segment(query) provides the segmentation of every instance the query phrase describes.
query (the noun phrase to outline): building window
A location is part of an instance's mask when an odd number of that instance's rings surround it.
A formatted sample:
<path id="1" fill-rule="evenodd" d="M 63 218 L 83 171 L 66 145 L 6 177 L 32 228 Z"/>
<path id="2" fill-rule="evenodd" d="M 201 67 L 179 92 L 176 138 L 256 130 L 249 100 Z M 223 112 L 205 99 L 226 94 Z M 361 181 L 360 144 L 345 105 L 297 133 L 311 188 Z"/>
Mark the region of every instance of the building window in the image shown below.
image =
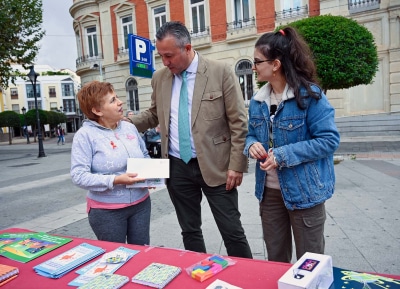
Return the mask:
<path id="1" fill-rule="evenodd" d="M 192 0 L 190 1 L 191 5 L 191 11 L 192 31 L 192 35 L 196 36 L 196 35 L 200 34 L 200 35 L 206 31 L 205 22 L 205 7 L 204 0 Z"/>
<path id="2" fill-rule="evenodd" d="M 137 82 L 134 78 L 130 78 L 129 80 L 128 78 L 126 85 L 126 89 L 128 97 L 128 110 L 132 110 L 135 112 L 139 112 L 139 100 L 138 93 Z"/>
<path id="3" fill-rule="evenodd" d="M 280 6 L 282 10 L 280 11 L 276 11 L 276 20 L 291 18 L 301 17 L 309 15 L 308 14 L 308 5 L 301 6 L 302 4 L 302 0 L 281 0 L 280 5 Z"/>
<path id="4" fill-rule="evenodd" d="M 62 91 L 62 95 L 63 97 L 68 96 L 74 96 L 74 91 L 73 84 L 61 84 Z"/>
<path id="5" fill-rule="evenodd" d="M 86 29 L 87 35 L 87 44 L 88 56 L 91 57 L 97 57 L 99 53 L 98 52 L 98 45 L 97 38 L 96 27 L 90 27 Z"/>
<path id="6" fill-rule="evenodd" d="M 20 114 L 19 104 L 12 104 L 12 111 L 16 112 L 16 113 Z"/>
<path id="7" fill-rule="evenodd" d="M 31 84 L 26 84 L 26 88 L 27 98 L 34 98 L 33 85 Z M 36 84 L 36 94 L 37 98 L 40 98 L 41 96 L 40 85 L 38 84 Z"/>
<path id="8" fill-rule="evenodd" d="M 56 91 L 55 87 L 49 87 L 49 97 L 56 97 Z"/>
<path id="9" fill-rule="evenodd" d="M 64 99 L 63 102 L 63 112 L 68 113 L 76 113 L 76 104 L 74 99 Z"/>
<path id="10" fill-rule="evenodd" d="M 82 43 L 81 40 L 79 32 L 75 32 L 75 36 L 77 49 L 78 56 L 83 56 L 84 52 L 83 54 L 81 43 Z"/>
<path id="11" fill-rule="evenodd" d="M 250 11 L 249 0 L 233 0 L 234 2 L 233 6 L 234 16 L 233 28 L 238 29 L 248 26 L 252 25 L 252 20 L 250 16 Z"/>
<path id="12" fill-rule="evenodd" d="M 166 9 L 165 5 L 161 5 L 163 6 L 159 6 L 152 9 L 153 13 L 154 22 L 155 32 L 157 32 L 161 26 L 165 23 L 166 23 Z"/>
<path id="13" fill-rule="evenodd" d="M 132 16 L 126 16 L 121 18 L 122 29 L 123 33 L 123 38 L 124 48 L 126 49 L 130 48 L 128 46 L 128 34 L 133 34 L 133 25 Z"/>
<path id="14" fill-rule="evenodd" d="M 11 98 L 12 99 L 18 99 L 18 88 L 10 88 Z"/>
<path id="15" fill-rule="evenodd" d="M 29 110 L 33 110 L 37 109 L 35 107 L 35 101 L 29 101 L 28 99 L 28 112 Z M 41 100 L 37 100 L 38 109 L 42 109 L 42 107 Z"/>
<path id="16" fill-rule="evenodd" d="M 302 5 L 302 0 L 281 0 L 282 6 L 284 10 L 290 10 L 288 9 L 296 10 L 296 8 L 300 8 Z"/>
<path id="17" fill-rule="evenodd" d="M 50 110 L 53 111 L 58 111 L 57 102 L 50 102 Z"/>
<path id="18" fill-rule="evenodd" d="M 248 106 L 250 102 L 250 100 L 253 94 L 253 79 L 252 62 L 248 60 L 240 60 L 236 66 L 235 71 L 236 75 L 238 76 L 241 89 L 245 105 Z"/>

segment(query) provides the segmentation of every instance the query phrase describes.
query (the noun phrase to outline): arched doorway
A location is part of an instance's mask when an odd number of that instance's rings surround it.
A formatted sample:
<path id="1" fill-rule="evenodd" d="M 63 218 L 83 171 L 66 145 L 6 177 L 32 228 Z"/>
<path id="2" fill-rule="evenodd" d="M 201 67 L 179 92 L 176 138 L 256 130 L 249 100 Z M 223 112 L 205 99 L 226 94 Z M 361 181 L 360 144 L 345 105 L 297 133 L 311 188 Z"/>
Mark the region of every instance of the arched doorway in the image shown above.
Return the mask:
<path id="1" fill-rule="evenodd" d="M 239 81 L 245 105 L 247 107 L 249 106 L 250 100 L 253 95 L 253 79 L 252 62 L 248 60 L 244 59 L 238 62 L 235 69 L 235 72 L 239 79 Z"/>
<path id="2" fill-rule="evenodd" d="M 139 105 L 138 88 L 137 81 L 133 78 L 129 78 L 126 82 L 127 102 L 127 109 L 135 112 L 139 112 Z"/>

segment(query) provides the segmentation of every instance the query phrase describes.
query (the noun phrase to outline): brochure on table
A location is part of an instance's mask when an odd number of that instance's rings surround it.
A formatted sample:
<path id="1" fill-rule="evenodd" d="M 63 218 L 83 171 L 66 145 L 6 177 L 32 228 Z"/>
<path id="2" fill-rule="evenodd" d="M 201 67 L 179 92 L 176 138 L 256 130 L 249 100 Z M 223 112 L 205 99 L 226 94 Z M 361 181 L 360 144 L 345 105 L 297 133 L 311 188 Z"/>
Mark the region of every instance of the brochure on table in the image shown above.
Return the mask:
<path id="1" fill-rule="evenodd" d="M 16 261 L 26 263 L 59 247 L 72 241 L 72 239 L 70 238 L 55 236 L 40 232 L 32 232 L 28 233 L 8 233 L 0 234 L 0 255 Z"/>
<path id="2" fill-rule="evenodd" d="M 0 287 L 5 284 L 9 282 L 17 277 L 19 273 L 19 269 L 16 267 L 3 264 L 0 264 Z"/>
<path id="3" fill-rule="evenodd" d="M 113 273 L 117 270 L 127 262 L 135 255 L 141 251 L 126 248 L 121 246 L 113 251 L 106 253 L 99 259 L 74 272 L 81 274 L 67 285 L 74 286 L 82 286 L 90 281 L 100 275 L 108 275 Z"/>
<path id="4" fill-rule="evenodd" d="M 46 261 L 33 267 L 36 273 L 42 276 L 50 278 L 59 278 L 63 276 L 75 268 L 100 255 L 106 251 L 99 247 L 87 243 L 83 243 L 66 251 L 62 253 L 57 256 Z"/>
<path id="5" fill-rule="evenodd" d="M 390 278 L 372 274 L 359 272 L 345 269 L 341 268 L 333 267 L 334 281 L 334 285 L 332 285 L 330 289 L 380 289 L 385 288 L 396 289 L 400 289 L 400 280 Z"/>
<path id="6" fill-rule="evenodd" d="M 142 270 L 139 273 L 132 277 L 132 282 L 152 287 L 157 288 L 164 288 L 168 284 L 181 272 L 181 268 L 176 266 L 154 262 L 150 264 Z"/>

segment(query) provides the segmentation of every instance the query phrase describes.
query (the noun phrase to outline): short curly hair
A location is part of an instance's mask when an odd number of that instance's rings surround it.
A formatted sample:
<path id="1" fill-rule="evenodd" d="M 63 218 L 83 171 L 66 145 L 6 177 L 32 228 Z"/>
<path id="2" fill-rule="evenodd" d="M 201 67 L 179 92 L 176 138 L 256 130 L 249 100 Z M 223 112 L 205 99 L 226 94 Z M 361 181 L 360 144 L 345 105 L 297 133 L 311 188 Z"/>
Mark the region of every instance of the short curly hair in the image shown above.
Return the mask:
<path id="1" fill-rule="evenodd" d="M 99 117 L 91 111 L 94 108 L 99 109 L 104 102 L 104 97 L 109 93 L 114 93 L 114 88 L 111 83 L 107 82 L 92 81 L 84 85 L 78 93 L 77 96 L 81 110 L 87 118 L 94 121 L 98 121 Z"/>

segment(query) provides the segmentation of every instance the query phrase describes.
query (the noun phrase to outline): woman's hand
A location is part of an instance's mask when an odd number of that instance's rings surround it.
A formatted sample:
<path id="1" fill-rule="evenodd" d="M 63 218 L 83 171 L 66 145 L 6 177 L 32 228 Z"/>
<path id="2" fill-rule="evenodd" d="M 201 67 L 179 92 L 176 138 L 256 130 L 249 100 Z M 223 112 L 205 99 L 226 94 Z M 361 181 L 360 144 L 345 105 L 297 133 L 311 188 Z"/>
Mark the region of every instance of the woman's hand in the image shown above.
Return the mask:
<path id="1" fill-rule="evenodd" d="M 262 160 L 267 158 L 268 157 L 268 153 L 267 152 L 264 148 L 260 142 L 255 142 L 257 143 L 252 144 L 249 149 L 250 156 L 254 159 Z"/>
<path id="2" fill-rule="evenodd" d="M 116 176 L 114 179 L 114 185 L 122 184 L 127 185 L 131 185 L 135 183 L 142 182 L 146 179 L 144 178 L 137 178 L 137 173 L 127 173 Z"/>
<path id="3" fill-rule="evenodd" d="M 260 162 L 260 166 L 261 170 L 267 171 L 270 170 L 276 169 L 278 166 L 274 160 L 274 155 L 272 150 L 270 150 L 266 159 L 262 162 Z"/>

